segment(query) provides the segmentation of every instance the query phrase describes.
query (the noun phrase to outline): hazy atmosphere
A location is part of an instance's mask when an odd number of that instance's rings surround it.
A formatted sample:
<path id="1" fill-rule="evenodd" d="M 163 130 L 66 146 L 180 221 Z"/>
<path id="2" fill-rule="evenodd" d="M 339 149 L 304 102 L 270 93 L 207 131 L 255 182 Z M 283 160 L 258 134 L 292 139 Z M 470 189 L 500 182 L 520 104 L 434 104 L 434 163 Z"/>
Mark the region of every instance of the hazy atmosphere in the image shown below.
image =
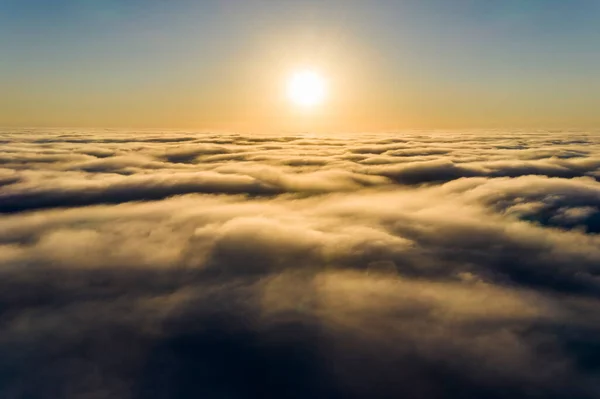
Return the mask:
<path id="1" fill-rule="evenodd" d="M 279 1 L 127 0 L 0 0 L 0 399 L 533 399 L 600 399 L 600 1 L 594 0 L 363 0 Z"/>
<path id="2" fill-rule="evenodd" d="M 600 123 L 600 50 L 600 1 L 596 0 L 310 0 L 306 1 L 224 0 L 102 0 L 0 0 L 0 126 L 51 126 L 197 128 L 246 131 L 366 131 L 403 128 L 435 128 L 522 127 L 549 128 L 598 127 Z M 311 112 L 310 118 L 286 101 L 280 88 L 292 71 L 303 68 L 315 68 L 324 75 L 330 88 L 327 105 Z"/>

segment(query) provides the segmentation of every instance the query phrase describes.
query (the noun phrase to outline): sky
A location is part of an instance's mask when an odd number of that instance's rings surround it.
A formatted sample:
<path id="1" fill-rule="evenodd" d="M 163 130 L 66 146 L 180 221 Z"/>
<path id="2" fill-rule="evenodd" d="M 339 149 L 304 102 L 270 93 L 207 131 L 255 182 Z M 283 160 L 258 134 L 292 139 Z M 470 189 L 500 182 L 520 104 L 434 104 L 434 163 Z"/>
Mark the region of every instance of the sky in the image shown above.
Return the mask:
<path id="1" fill-rule="evenodd" d="M 186 128 L 253 131 L 388 130 L 409 128 L 526 127 L 599 127 L 600 81 L 597 76 L 600 65 L 600 4 L 598 0 L 443 0 L 367 1 L 345 0 L 297 1 L 104 0 L 0 0 L 0 126 L 49 126 Z M 285 83 L 294 72 L 305 67 L 318 71 L 327 80 L 328 96 L 324 104 L 309 111 L 292 105 L 285 95 Z"/>

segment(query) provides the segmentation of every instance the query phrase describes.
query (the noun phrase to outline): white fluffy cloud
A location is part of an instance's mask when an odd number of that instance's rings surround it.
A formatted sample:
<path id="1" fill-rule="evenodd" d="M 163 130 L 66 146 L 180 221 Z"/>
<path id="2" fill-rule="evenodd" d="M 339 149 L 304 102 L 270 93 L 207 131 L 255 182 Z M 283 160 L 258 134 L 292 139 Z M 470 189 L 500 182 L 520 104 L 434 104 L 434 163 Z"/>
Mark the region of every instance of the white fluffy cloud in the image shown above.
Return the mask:
<path id="1" fill-rule="evenodd" d="M 485 397 L 594 398 L 599 396 L 600 361 L 600 140 L 595 132 L 419 132 L 341 136 L 277 136 L 168 132 L 6 130 L 0 134 L 4 152 L 0 155 L 0 391 L 7 398 L 168 398 L 221 397 L 426 398 Z"/>

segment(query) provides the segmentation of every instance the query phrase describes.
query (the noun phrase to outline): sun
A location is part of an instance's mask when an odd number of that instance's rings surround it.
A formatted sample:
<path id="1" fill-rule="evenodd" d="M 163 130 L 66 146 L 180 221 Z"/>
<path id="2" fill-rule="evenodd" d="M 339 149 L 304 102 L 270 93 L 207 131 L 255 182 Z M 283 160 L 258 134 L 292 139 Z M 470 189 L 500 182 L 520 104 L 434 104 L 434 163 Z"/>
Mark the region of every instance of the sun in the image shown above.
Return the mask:
<path id="1" fill-rule="evenodd" d="M 319 105 L 325 100 L 326 94 L 326 83 L 324 78 L 317 72 L 310 70 L 302 70 L 294 73 L 288 81 L 288 95 L 291 101 L 296 105 L 304 107 L 313 107 Z"/>

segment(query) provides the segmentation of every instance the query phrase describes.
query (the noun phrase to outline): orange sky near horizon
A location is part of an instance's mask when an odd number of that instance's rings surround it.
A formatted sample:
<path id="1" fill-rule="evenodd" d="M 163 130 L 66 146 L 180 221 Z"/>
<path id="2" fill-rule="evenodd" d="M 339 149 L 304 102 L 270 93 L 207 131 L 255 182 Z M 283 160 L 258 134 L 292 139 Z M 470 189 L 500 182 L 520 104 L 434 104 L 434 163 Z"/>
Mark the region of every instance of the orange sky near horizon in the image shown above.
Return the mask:
<path id="1" fill-rule="evenodd" d="M 62 7 L 48 8 L 41 3 L 31 8 L 16 2 L 0 7 L 0 34 L 7 39 L 0 48 L 5 56 L 0 64 L 0 126 L 60 126 L 146 128 L 185 128 L 252 131 L 344 131 L 404 129 L 409 128 L 600 127 L 600 81 L 597 77 L 600 55 L 597 49 L 600 30 L 593 17 L 600 14 L 600 7 L 585 1 L 578 7 L 545 8 L 540 5 L 508 2 L 504 6 L 456 4 L 452 7 L 443 1 L 369 2 L 329 0 L 324 2 L 283 2 L 275 4 L 253 0 L 242 2 L 133 2 L 127 5 L 112 1 L 75 6 L 66 0 L 60 0 Z M 328 81 L 327 99 L 320 105 L 306 110 L 290 101 L 286 88 L 293 73 L 306 68 L 317 71 Z"/>

